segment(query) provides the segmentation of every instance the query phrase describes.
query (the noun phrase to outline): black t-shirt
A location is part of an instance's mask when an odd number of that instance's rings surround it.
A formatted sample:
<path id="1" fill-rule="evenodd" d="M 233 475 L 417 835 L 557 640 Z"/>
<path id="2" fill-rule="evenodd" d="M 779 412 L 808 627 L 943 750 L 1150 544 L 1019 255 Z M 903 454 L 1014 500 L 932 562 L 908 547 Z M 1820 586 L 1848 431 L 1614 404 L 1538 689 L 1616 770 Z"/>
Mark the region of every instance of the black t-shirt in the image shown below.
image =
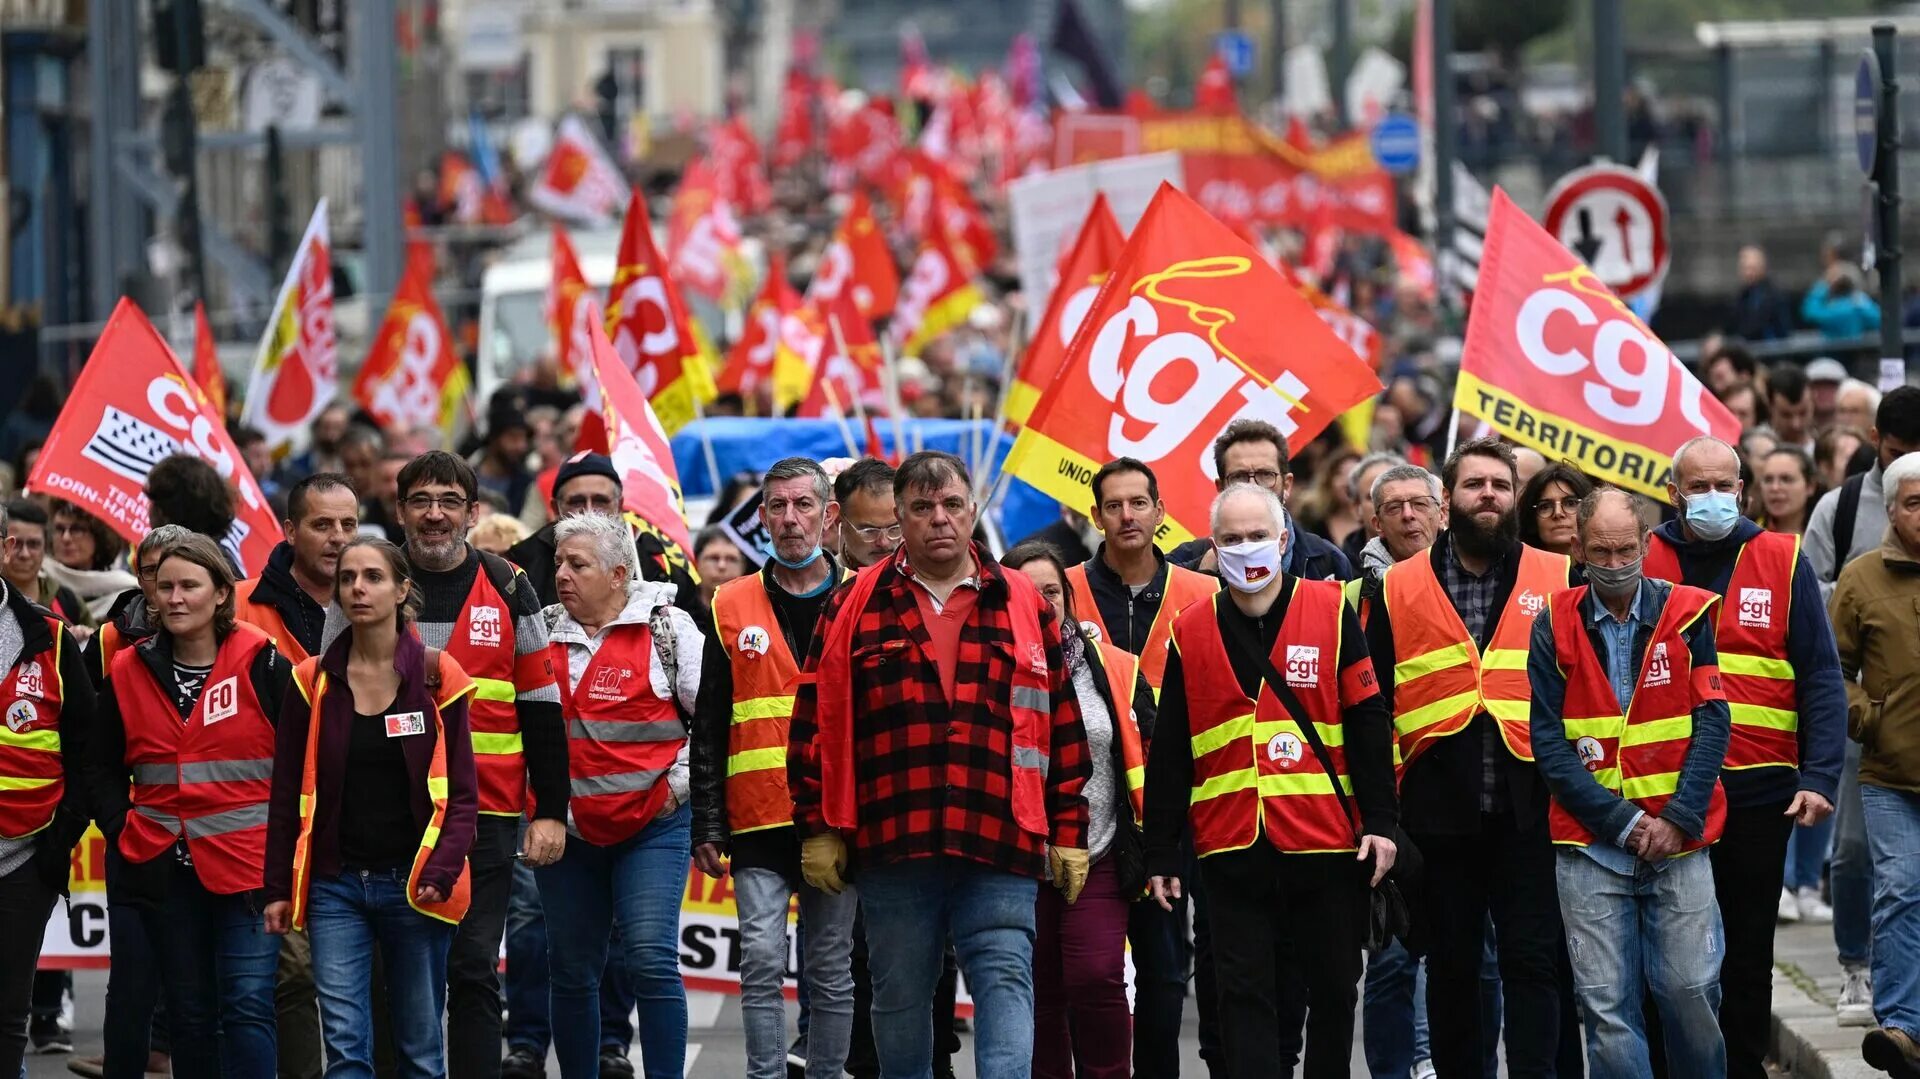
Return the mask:
<path id="1" fill-rule="evenodd" d="M 371 714 L 355 714 L 349 737 L 346 788 L 349 794 L 342 802 L 339 826 L 339 847 L 342 866 L 357 869 L 390 869 L 409 866 L 423 834 L 414 819 L 410 803 L 411 783 L 402 745 L 406 737 L 429 737 L 423 733 L 388 738 L 385 710 Z"/>

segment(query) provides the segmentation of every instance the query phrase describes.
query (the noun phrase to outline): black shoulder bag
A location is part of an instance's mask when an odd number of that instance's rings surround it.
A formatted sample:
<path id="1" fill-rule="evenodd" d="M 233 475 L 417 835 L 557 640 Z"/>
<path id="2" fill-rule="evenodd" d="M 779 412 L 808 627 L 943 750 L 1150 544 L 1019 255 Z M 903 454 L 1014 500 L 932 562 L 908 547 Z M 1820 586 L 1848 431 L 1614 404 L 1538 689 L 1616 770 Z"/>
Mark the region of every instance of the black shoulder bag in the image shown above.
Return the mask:
<path id="1" fill-rule="evenodd" d="M 1412 930 L 1410 909 L 1400 889 L 1400 880 L 1411 882 L 1419 874 L 1420 854 L 1398 824 L 1389 838 L 1396 846 L 1396 863 L 1379 885 L 1368 889 L 1368 914 L 1361 944 L 1371 954 L 1389 945 L 1394 939 L 1407 940 Z M 1309 715 L 1266 653 L 1260 650 L 1242 623 L 1231 633 L 1223 633 L 1223 639 L 1242 660 L 1251 655 L 1263 679 L 1291 718 L 1293 718 L 1328 777 L 1335 777 L 1335 768 L 1327 751 Z M 1331 785 L 1348 821 L 1353 824 L 1356 847 L 1361 842 L 1360 816 L 1337 780 Z"/>

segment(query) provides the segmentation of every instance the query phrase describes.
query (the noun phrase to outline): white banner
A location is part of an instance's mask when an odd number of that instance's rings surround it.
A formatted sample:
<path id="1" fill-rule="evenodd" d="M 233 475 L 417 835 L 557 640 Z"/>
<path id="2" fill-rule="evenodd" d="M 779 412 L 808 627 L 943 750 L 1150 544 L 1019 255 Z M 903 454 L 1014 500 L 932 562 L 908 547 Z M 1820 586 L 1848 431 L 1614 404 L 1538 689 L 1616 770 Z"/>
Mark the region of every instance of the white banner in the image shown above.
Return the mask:
<path id="1" fill-rule="evenodd" d="M 1085 218 L 1096 193 L 1104 192 L 1122 230 L 1130 232 L 1163 181 L 1179 186 L 1184 185 L 1180 156 L 1173 151 L 1106 160 L 1063 168 L 1013 181 L 1008 187 L 1013 237 L 1026 306 L 1036 320 L 1047 309 L 1056 263 Z"/>

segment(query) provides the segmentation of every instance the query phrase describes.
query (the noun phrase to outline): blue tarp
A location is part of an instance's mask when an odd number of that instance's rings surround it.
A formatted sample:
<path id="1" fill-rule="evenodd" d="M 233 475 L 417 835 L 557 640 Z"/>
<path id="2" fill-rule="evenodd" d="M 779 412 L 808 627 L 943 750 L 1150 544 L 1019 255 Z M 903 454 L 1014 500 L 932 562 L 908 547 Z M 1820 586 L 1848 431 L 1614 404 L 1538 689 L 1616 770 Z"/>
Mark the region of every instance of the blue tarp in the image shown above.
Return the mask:
<path id="1" fill-rule="evenodd" d="M 670 442 L 684 493 L 691 498 L 717 494 L 713 477 L 716 467 L 720 481 L 738 472 L 759 472 L 786 456 L 806 456 L 816 460 L 849 455 L 844 429 L 838 421 L 787 418 L 705 418 L 683 427 Z M 992 471 L 996 472 L 1013 439 L 1004 433 L 994 435 L 990 421 L 913 419 L 905 421 L 907 449 L 943 450 L 970 459 L 975 439 L 985 436 L 994 440 Z M 1011 544 L 1058 519 L 1058 503 L 1020 480 L 1008 479 L 993 508 L 1003 536 Z M 892 453 L 894 431 L 891 422 L 878 422 L 882 444 Z M 714 467 L 710 467 L 703 442 L 711 442 Z M 855 443 L 864 448 L 864 434 L 855 426 Z"/>

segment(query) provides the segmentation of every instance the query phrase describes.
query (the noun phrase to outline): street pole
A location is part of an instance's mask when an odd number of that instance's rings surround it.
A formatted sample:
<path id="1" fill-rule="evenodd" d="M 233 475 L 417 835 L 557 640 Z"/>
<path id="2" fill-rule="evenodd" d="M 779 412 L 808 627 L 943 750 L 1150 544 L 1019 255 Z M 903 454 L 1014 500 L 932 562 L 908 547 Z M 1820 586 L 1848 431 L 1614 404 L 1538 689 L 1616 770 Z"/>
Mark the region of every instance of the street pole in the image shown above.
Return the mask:
<path id="1" fill-rule="evenodd" d="M 1343 131 L 1351 127 L 1355 120 L 1349 113 L 1345 89 L 1351 74 L 1353 59 L 1353 23 L 1352 0 L 1331 0 L 1332 12 L 1332 47 L 1330 79 L 1332 94 L 1340 127 Z"/>
<path id="2" fill-rule="evenodd" d="M 1621 0 L 1593 0 L 1594 66 L 1594 109 L 1599 153 L 1619 163 L 1631 165 L 1624 108 L 1625 65 Z"/>
<path id="3" fill-rule="evenodd" d="M 1454 261 L 1453 240 L 1455 204 L 1452 170 L 1455 156 L 1455 95 L 1452 69 L 1453 35 L 1453 0 L 1431 0 L 1431 59 L 1434 142 L 1435 214 L 1434 250 L 1435 266 L 1440 271 L 1439 294 L 1443 299 L 1452 293 L 1452 280 L 1448 272 Z"/>
<path id="4" fill-rule="evenodd" d="M 1899 128 L 1894 25 L 1882 22 L 1872 28 L 1873 47 L 1881 73 L 1875 161 L 1879 196 L 1875 264 L 1880 276 L 1881 302 L 1881 384 L 1910 380 L 1902 340 L 1902 318 L 1901 250 L 1899 223 Z"/>
<path id="5" fill-rule="evenodd" d="M 1225 0 L 1224 7 L 1224 30 L 1238 30 L 1241 26 L 1241 12 L 1239 0 Z"/>
<path id="6" fill-rule="evenodd" d="M 398 62 L 392 30 L 395 25 L 395 0 L 356 0 L 350 15 L 354 28 L 348 51 L 358 94 L 355 107 L 364 182 L 362 193 L 362 238 L 366 264 L 366 291 L 375 311 L 382 310 L 398 283 L 404 266 L 404 230 L 402 226 L 401 183 L 397 109 L 398 89 Z"/>
<path id="7" fill-rule="evenodd" d="M 1269 0 L 1270 20 L 1269 76 L 1271 85 L 1270 98 L 1282 99 L 1285 87 L 1285 58 L 1289 46 L 1286 22 L 1285 0 Z"/>

